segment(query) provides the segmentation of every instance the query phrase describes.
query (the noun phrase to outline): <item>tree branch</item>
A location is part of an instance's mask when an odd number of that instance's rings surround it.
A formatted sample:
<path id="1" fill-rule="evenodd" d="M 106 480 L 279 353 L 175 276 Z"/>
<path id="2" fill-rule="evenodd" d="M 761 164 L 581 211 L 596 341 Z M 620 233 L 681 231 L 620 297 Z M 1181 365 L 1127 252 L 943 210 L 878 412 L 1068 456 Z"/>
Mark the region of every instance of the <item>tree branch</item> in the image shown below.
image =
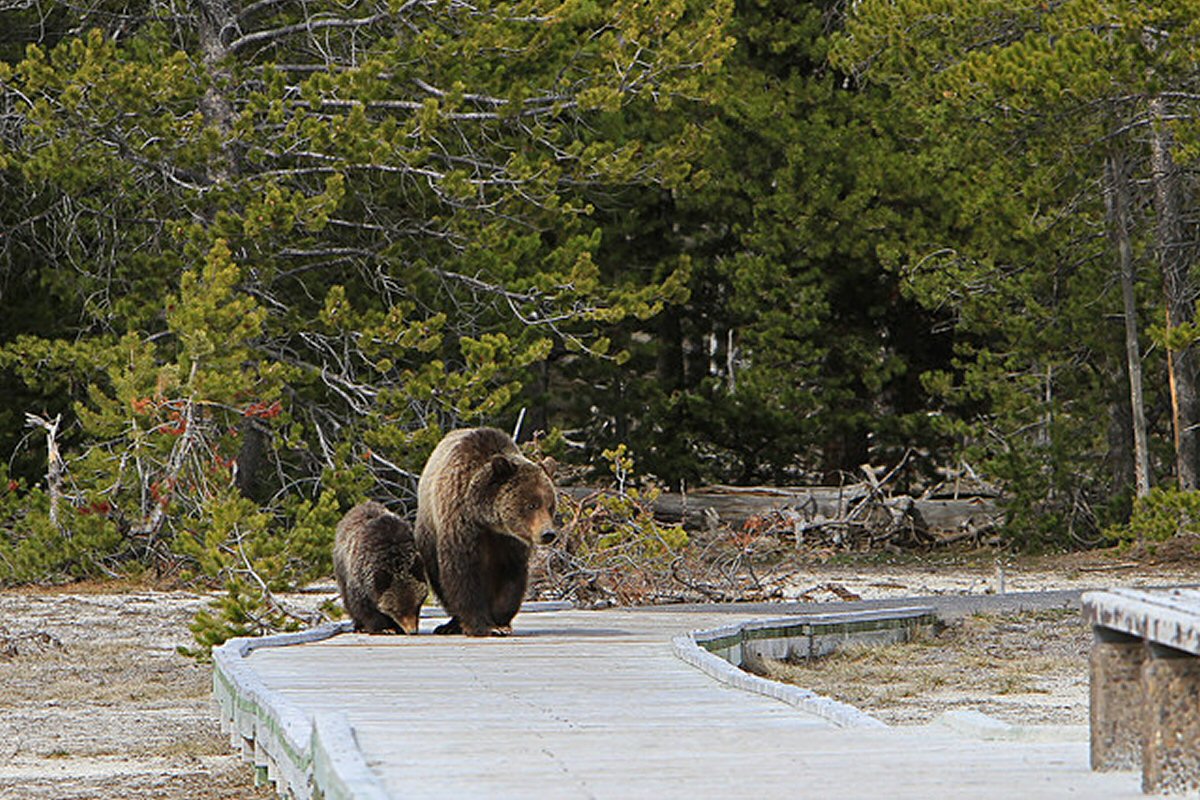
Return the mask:
<path id="1" fill-rule="evenodd" d="M 229 54 L 236 54 L 240 51 L 253 45 L 273 42 L 296 33 L 309 32 L 324 29 L 354 29 L 371 26 L 387 19 L 391 16 L 390 12 L 381 12 L 364 18 L 356 19 L 335 18 L 323 19 L 310 19 L 303 22 L 274 29 L 243 35 L 229 44 L 226 49 Z"/>

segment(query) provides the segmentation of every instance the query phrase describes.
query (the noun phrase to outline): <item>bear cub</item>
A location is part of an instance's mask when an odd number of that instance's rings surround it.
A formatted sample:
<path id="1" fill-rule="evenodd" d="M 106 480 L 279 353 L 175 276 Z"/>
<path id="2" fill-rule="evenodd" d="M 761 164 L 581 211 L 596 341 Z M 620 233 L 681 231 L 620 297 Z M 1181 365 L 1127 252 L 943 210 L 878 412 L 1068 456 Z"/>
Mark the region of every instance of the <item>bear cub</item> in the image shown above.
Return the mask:
<path id="1" fill-rule="evenodd" d="M 431 586 L 451 619 L 436 629 L 435 633 L 462 633 L 472 636 L 502 636 L 511 633 L 511 623 L 523 600 L 528 578 L 528 566 L 533 544 L 553 542 L 556 498 L 552 477 L 554 462 L 551 458 L 537 464 L 522 455 L 510 435 L 491 427 L 453 430 L 435 447 L 419 479 L 415 537 Z"/>
<path id="2" fill-rule="evenodd" d="M 352 508 L 337 525 L 333 554 L 334 570 L 344 607 L 354 622 L 356 631 L 375 634 L 390 631 L 414 634 L 418 631 L 420 609 L 428 594 L 423 565 L 409 525 L 378 502 L 366 501 Z"/>

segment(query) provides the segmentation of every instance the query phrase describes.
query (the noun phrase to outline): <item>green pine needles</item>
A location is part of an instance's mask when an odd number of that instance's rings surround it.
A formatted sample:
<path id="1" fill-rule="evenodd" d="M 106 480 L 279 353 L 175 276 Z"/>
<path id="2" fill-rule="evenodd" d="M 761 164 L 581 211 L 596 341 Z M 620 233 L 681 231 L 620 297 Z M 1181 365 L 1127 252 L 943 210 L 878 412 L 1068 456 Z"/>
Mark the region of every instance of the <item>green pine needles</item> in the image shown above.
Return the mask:
<path id="1" fill-rule="evenodd" d="M 2 48 L 0 82 L 6 120 L 0 133 L 4 300 L 29 295 L 22 311 L 0 320 L 0 379 L 6 392 L 3 444 L 17 454 L 0 501 L 0 584 L 152 571 L 224 592 L 195 625 L 200 652 L 231 635 L 279 630 L 303 623 L 277 600 L 281 592 L 327 573 L 333 527 L 343 511 L 368 495 L 410 505 L 423 458 L 450 427 L 514 417 L 552 362 L 624 361 L 608 330 L 622 320 L 651 318 L 681 292 L 682 268 L 647 279 L 606 274 L 597 260 L 603 233 L 593 213 L 632 185 L 683 185 L 701 144 L 696 123 L 653 129 L 624 121 L 703 105 L 732 42 L 725 30 L 733 5 L 682 0 L 661 4 L 526 0 L 478 5 L 369 3 L 138 5 L 117 14 L 66 4 L 0 13 L 22 46 Z M 25 412 L 60 421 L 50 438 L 23 428 Z"/>

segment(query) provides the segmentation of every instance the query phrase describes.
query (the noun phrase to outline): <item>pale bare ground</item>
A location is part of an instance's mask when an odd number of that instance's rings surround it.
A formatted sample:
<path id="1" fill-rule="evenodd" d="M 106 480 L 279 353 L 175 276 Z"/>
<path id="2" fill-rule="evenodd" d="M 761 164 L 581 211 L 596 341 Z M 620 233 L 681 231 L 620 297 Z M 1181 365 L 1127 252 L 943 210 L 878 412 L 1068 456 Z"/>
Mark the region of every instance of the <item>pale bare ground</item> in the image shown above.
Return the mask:
<path id="1" fill-rule="evenodd" d="M 1019 725 L 1086 725 L 1088 720 L 1088 686 L 1087 659 L 1092 633 L 1081 623 L 1078 612 L 1069 608 L 1031 612 L 972 615 L 917 634 L 911 642 L 884 646 L 853 647 L 823 658 L 791 663 L 768 661 L 762 671 L 769 677 L 802 686 L 854 706 L 891 725 L 927 724 L 947 711 L 974 710 L 1008 723 Z"/>
<path id="2" fill-rule="evenodd" d="M 202 800 L 273 797 L 266 788 L 255 788 L 253 769 L 230 752 L 228 739 L 220 733 L 211 705 L 211 669 L 175 652 L 177 646 L 192 644 L 188 624 L 207 599 L 187 592 L 105 592 L 92 586 L 89 594 L 10 591 L 0 594 L 0 798 L 116 800 L 126 798 L 194 798 Z"/>
<path id="3" fill-rule="evenodd" d="M 204 595 L 178 591 L 162 592 L 101 584 L 50 589 L 0 591 L 0 797 L 36 800 L 123 800 L 127 798 L 195 798 L 205 800 L 272 797 L 269 788 L 255 787 L 253 770 L 231 751 L 211 706 L 211 668 L 177 653 L 177 646 L 192 644 L 187 625 L 208 600 Z M 1016 722 L 1077 721 L 1086 710 L 1086 632 L 1071 611 L 1022 622 L 984 621 L 977 634 L 996 653 L 988 660 L 953 666 L 949 649 L 931 639 L 920 655 L 883 652 L 873 657 L 895 676 L 879 683 L 913 679 L 922 714 L 969 705 Z M 940 594 L 986 593 L 1000 590 L 994 563 L 970 566 L 938 564 L 812 566 L 788 571 L 785 599 L 806 597 L 814 601 Z M 1195 582 L 1195 572 L 1182 568 L 1131 566 L 1103 558 L 1095 566 L 1058 563 L 1005 568 L 1005 592 L 1110 585 L 1156 585 Z M 921 681 L 933 663 L 942 674 L 994 673 L 1000 683 L 965 688 L 948 681 Z M 1043 663 L 1016 654 L 1026 645 L 1046 656 L 1054 667 L 1035 667 L 1036 676 L 1005 677 L 1009 668 Z M 333 596 L 331 588 L 290 600 L 312 608 Z M 899 702 L 893 721 L 906 722 L 905 703 Z M 836 686 L 809 686 L 834 695 Z M 850 702 L 871 703 L 870 697 L 848 697 Z"/>
<path id="4" fill-rule="evenodd" d="M 1122 558 L 1108 551 L 1039 557 L 995 558 L 974 553 L 960 558 L 902 559 L 897 563 L 875 560 L 869 563 L 826 563 L 783 572 L 785 579 L 779 582 L 779 599 L 824 602 L 841 600 L 1008 593 L 1059 590 L 1081 590 L 1109 587 L 1153 587 L 1200 583 L 1200 564 L 1190 560 L 1159 561 L 1151 559 Z"/>
<path id="5" fill-rule="evenodd" d="M 1093 636 L 1076 609 L 1061 609 L 1020 613 L 975 615 L 953 620 L 904 644 L 851 649 L 828 658 L 792 664 L 773 662 L 764 665 L 766 676 L 793 683 L 855 706 L 892 725 L 925 724 L 950 711 L 973 710 L 1014 725 L 1086 725 L 1088 721 L 1088 654 Z M 821 601 L 1093 589 L 1111 587 L 1149 588 L 1200 583 L 1200 573 L 1190 559 L 1162 563 L 1151 558 L 1122 558 L 1108 552 L 1069 554 L 1042 558 L 968 557 L 958 565 L 941 558 L 924 563 L 910 559 L 898 564 L 830 565 L 798 571 L 782 584 L 783 599 Z"/>

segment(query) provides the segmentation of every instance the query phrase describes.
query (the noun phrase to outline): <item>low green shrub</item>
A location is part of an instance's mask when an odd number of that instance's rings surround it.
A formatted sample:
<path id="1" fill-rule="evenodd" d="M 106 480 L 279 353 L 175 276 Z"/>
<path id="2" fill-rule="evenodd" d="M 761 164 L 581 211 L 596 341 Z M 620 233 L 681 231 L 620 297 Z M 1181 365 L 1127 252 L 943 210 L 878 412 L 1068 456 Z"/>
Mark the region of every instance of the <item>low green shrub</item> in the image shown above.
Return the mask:
<path id="1" fill-rule="evenodd" d="M 1111 527 L 1106 531 L 1109 538 L 1122 542 L 1161 542 L 1183 534 L 1200 534 L 1200 491 L 1182 491 L 1173 487 L 1155 487 L 1146 497 L 1135 499 L 1132 514 L 1128 523 Z"/>

